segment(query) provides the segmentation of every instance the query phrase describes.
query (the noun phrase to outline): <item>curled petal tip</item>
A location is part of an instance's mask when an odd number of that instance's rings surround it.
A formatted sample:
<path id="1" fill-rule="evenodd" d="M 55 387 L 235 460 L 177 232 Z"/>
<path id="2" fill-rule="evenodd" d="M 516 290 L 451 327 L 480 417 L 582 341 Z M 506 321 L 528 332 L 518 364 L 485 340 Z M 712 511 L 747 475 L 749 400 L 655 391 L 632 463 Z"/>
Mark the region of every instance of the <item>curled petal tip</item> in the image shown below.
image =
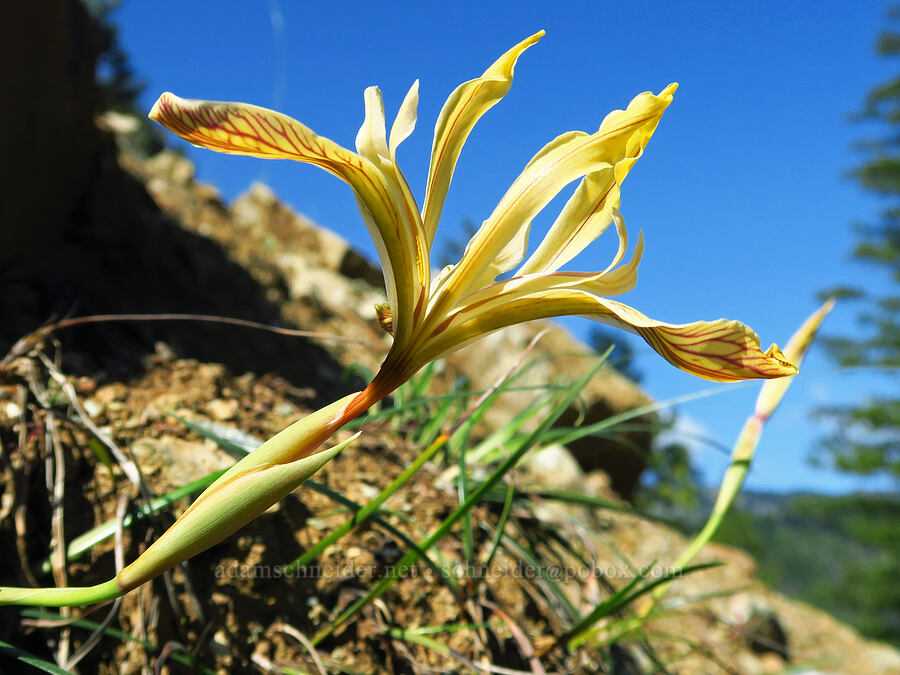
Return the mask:
<path id="1" fill-rule="evenodd" d="M 530 47 L 537 43 L 545 36 L 546 31 L 542 29 L 537 32 L 524 39 L 517 45 L 510 50 L 516 52 L 516 54 L 513 58 L 513 65 L 520 54 Z M 504 58 L 509 56 L 509 52 L 508 52 L 502 56 L 500 60 L 504 60 Z"/>
<path id="2" fill-rule="evenodd" d="M 161 122 L 164 117 L 165 110 L 171 107 L 173 99 L 178 99 L 175 95 L 170 92 L 165 92 L 159 96 L 159 97 L 152 107 L 148 115 L 149 118 L 157 122 Z"/>
<path id="3" fill-rule="evenodd" d="M 148 114 L 148 118 L 155 121 L 159 120 L 161 114 L 160 109 L 163 104 L 163 99 L 168 92 L 163 94 L 155 101 Z"/>
<path id="4" fill-rule="evenodd" d="M 798 368 L 792 363 L 787 358 L 777 344 L 773 343 L 765 353 L 770 362 L 765 369 L 766 373 L 765 377 L 773 378 L 793 375 L 798 372 Z"/>
<path id="5" fill-rule="evenodd" d="M 812 342 L 821 324 L 833 305 L 833 301 L 828 301 L 818 310 L 808 317 L 797 331 L 791 337 L 785 347 L 786 355 L 782 353 L 781 357 L 799 366 Z M 763 419 L 771 417 L 785 394 L 792 380 L 785 378 L 767 382 L 763 387 L 757 400 L 756 409 L 756 416 Z M 777 346 L 773 345 L 772 349 L 777 350 Z"/>

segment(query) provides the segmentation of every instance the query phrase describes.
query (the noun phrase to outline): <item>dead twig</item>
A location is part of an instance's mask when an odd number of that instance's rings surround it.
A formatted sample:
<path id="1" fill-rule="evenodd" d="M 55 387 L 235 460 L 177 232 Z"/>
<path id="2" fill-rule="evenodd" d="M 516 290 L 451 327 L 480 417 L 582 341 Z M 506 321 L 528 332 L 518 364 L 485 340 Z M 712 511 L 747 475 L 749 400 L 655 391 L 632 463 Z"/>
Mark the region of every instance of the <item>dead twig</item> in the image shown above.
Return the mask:
<path id="1" fill-rule="evenodd" d="M 27 505 L 30 491 L 29 468 L 26 464 L 21 472 L 16 471 L 16 482 L 20 485 L 21 489 L 14 509 L 13 520 L 16 533 L 16 549 L 20 564 L 20 568 L 28 584 L 34 587 L 41 586 L 32 573 L 28 562 L 27 539 L 28 541 Z M 20 451 L 24 449 L 27 436 L 21 440 Z M 22 416 L 22 424 L 25 425 L 24 410 Z"/>
<path id="2" fill-rule="evenodd" d="M 99 429 L 81 405 L 74 388 L 71 383 L 55 365 L 43 354 L 38 355 L 52 378 L 60 387 L 72 407 L 78 415 L 82 424 L 105 446 L 116 459 L 126 476 L 144 498 L 148 501 L 152 498 L 144 483 L 139 469 L 134 461 L 127 456 L 103 431 Z"/>
<path id="3" fill-rule="evenodd" d="M 180 651 L 190 653 L 186 646 L 175 641 L 168 641 L 163 647 L 154 667 L 154 671 L 155 675 L 161 675 L 163 667 L 164 667 L 166 662 L 173 653 Z"/>
<path id="4" fill-rule="evenodd" d="M 0 473 L 8 478 L 3 484 L 0 494 L 0 522 L 5 521 L 13 512 L 17 502 L 18 490 L 18 478 L 20 473 L 15 466 L 4 446 L 0 443 L 0 464 L 5 470 Z M 14 393 L 12 405 L 7 408 L 7 414 L 11 416 L 15 415 L 18 419 L 18 440 L 17 445 L 19 456 L 22 456 L 27 438 L 27 419 L 26 415 L 27 393 L 26 387 L 20 383 L 4 389 L 10 390 Z"/>
<path id="5" fill-rule="evenodd" d="M 71 670 L 98 644 L 117 615 L 122 603 L 122 597 L 114 599 L 112 607 L 98 626 L 84 642 L 81 646 L 66 662 L 62 667 L 66 670 Z M 123 523 L 129 500 L 126 495 L 121 495 L 117 503 L 116 518 L 116 525 L 114 541 L 114 556 L 116 573 L 120 572 L 124 565 Z"/>
<path id="6" fill-rule="evenodd" d="M 250 657 L 251 661 L 259 667 L 265 672 L 277 675 L 282 672 L 273 662 L 258 652 L 254 652 Z"/>
<path id="7" fill-rule="evenodd" d="M 276 334 L 358 344 L 371 347 L 367 341 L 361 339 L 311 331 L 277 327 L 254 321 L 230 317 L 202 314 L 166 313 L 168 314 L 110 314 L 68 318 L 46 325 L 19 339 L 0 362 L 0 372 L 14 360 L 27 354 L 55 331 L 75 326 L 94 323 L 121 322 L 175 321 L 189 321 L 217 323 L 268 331 Z"/>
<path id="8" fill-rule="evenodd" d="M 64 587 L 68 585 L 66 570 L 66 543 L 64 529 L 64 508 L 65 460 L 58 434 L 55 416 L 52 411 L 48 411 L 46 416 L 45 437 L 45 450 L 46 454 L 45 477 L 51 503 L 51 563 L 54 581 L 58 587 Z M 71 630 L 65 626 L 60 633 L 57 649 L 57 663 L 62 665 L 68 662 L 71 643 Z M 69 607 L 61 607 L 60 612 L 65 618 L 71 614 Z"/>
<path id="9" fill-rule="evenodd" d="M 547 675 L 537 655 L 533 644 L 519 626 L 514 622 L 510 616 L 497 605 L 489 600 L 483 599 L 482 604 L 500 617 L 506 624 L 519 647 L 519 651 L 524 658 L 528 660 L 531 671 L 533 675 Z"/>
<path id="10" fill-rule="evenodd" d="M 294 627 L 283 622 L 279 622 L 272 626 L 272 630 L 283 633 L 297 640 L 306 650 L 310 655 L 313 660 L 318 671 L 323 675 L 327 675 L 327 671 L 322 660 L 313 644 L 304 634 Z"/>

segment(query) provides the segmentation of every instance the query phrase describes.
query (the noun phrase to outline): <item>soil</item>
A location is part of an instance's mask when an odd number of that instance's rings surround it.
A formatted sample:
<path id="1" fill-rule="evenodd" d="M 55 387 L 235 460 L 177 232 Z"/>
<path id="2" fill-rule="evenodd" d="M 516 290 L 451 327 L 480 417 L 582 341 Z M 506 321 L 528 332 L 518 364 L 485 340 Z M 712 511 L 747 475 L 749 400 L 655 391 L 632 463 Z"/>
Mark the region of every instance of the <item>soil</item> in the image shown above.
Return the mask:
<path id="1" fill-rule="evenodd" d="M 456 593 L 430 566 L 420 563 L 377 600 L 319 644 L 316 654 L 326 672 L 375 673 L 551 672 L 556 673 L 776 673 L 791 664 L 824 664 L 833 673 L 900 673 L 900 656 L 888 647 L 866 642 L 827 615 L 766 589 L 754 578 L 755 566 L 746 554 L 721 546 L 709 547 L 700 559 L 724 561 L 726 566 L 680 579 L 669 609 L 639 632 L 622 634 L 605 618 L 602 646 L 567 652 L 554 646 L 571 621 L 566 603 L 582 614 L 634 577 L 623 561 L 640 566 L 673 559 L 687 542 L 666 527 L 618 510 L 560 506 L 537 499 L 516 502 L 505 530 L 506 537 L 486 575 L 463 578 Z M 181 421 L 209 424 L 220 434 L 243 432 L 264 439 L 311 410 L 317 393 L 274 375 L 233 374 L 223 365 L 175 358 L 163 344 L 143 359 L 143 372 L 127 380 L 98 376 L 65 377 L 70 389 L 60 387 L 51 343 L 11 362 L 0 376 L 0 441 L 4 450 L 0 472 L 0 585 L 89 585 L 114 575 L 116 543 L 110 538 L 64 566 L 51 563 L 49 575 L 40 566 L 63 542 L 116 517 L 121 504 L 131 511 L 142 501 L 117 463 L 108 460 L 68 397 L 73 396 L 98 430 L 139 464 L 148 491 L 156 496 L 229 465 L 234 458 Z M 286 566 L 350 516 L 345 507 L 305 485 L 229 539 L 128 595 L 109 617 L 110 606 L 62 611 L 63 622 L 14 607 L 0 608 L 0 640 L 48 660 L 65 662 L 88 642 L 93 629 L 68 623 L 80 616 L 115 630 L 88 647 L 76 670 L 87 673 L 321 672 L 304 644 L 385 575 L 407 549 L 407 543 L 378 524 L 362 524 L 297 573 L 285 574 Z M 313 479 L 363 505 L 415 459 L 414 426 L 407 422 L 383 427 L 373 424 Z M 458 505 L 458 495 L 436 480 L 444 466 L 436 460 L 426 466 L 386 503 L 382 518 L 411 541 L 421 541 Z M 133 560 L 189 503 L 184 499 L 126 529 L 120 548 L 124 561 Z M 500 505 L 489 501 L 473 512 L 474 560 L 483 563 L 491 550 Z M 433 564 L 463 575 L 464 545 L 460 527 L 429 552 Z M 570 479 L 582 493 L 618 503 L 602 474 L 579 475 L 576 464 Z M 533 552 L 548 571 L 575 573 L 555 577 L 566 597 L 556 596 L 518 545 Z M 22 666 L 0 657 L 0 672 L 21 672 Z M 417 641 L 402 631 L 425 627 L 434 629 Z M 525 489 L 534 476 L 526 470 L 513 477 Z M 617 618 L 632 616 L 642 608 L 637 602 Z M 546 483 L 565 478 L 561 467 Z"/>
<path id="2" fill-rule="evenodd" d="M 257 672 L 268 662 L 315 672 L 315 665 L 292 633 L 315 634 L 372 584 L 406 551 L 404 543 L 371 524 L 357 528 L 305 570 L 285 577 L 281 569 L 349 515 L 324 495 L 303 487 L 233 537 L 136 592 L 127 595 L 111 625 L 162 648 L 183 644 L 198 664 L 222 672 Z M 304 415 L 314 394 L 275 376 L 232 376 L 223 366 L 173 358 L 163 352 L 148 358 L 146 373 L 126 382 L 79 377 L 72 384 L 94 423 L 138 461 L 148 490 L 156 496 L 233 462 L 227 454 L 185 427 L 178 417 L 227 425 L 263 439 Z M 514 582 L 502 574 L 489 578 L 475 590 L 457 598 L 427 566 L 418 565 L 387 594 L 319 647 L 330 667 L 353 672 L 415 672 L 425 666 L 456 673 L 461 661 L 386 634 L 389 629 L 498 621 L 489 603 L 496 603 L 525 634 L 541 640 L 558 621 L 526 579 Z M 2 530 L 2 584 L 28 584 L 26 575 L 12 570 L 36 570 L 52 549 L 52 492 L 47 489 L 46 467 L 54 465 L 45 446 L 49 414 L 26 392 L 28 381 L 45 373 L 39 361 L 20 359 L 5 380 L 0 429 L 9 460 L 3 474 L 5 504 L 15 504 L 17 527 Z M 115 516 L 119 499 L 126 496 L 133 507 L 135 491 L 118 467 L 111 473 L 91 447 L 91 436 L 65 405 L 51 406 L 64 456 L 64 529 L 67 540 Z M 367 502 L 414 459 L 416 449 L 396 431 L 370 428 L 314 478 L 359 504 Z M 428 464 L 409 485 L 387 501 L 391 524 L 415 541 L 436 528 L 458 502 L 455 494 L 434 487 L 438 466 Z M 500 624 L 488 630 L 461 630 L 440 638 L 463 659 L 519 669 L 529 667 L 509 629 Z M 80 664 L 82 672 L 137 673 L 160 661 L 160 651 L 105 636 Z M 19 615 L 10 608 L 2 612 L 2 639 L 52 660 L 52 647 L 58 646 L 60 627 L 19 625 Z M 65 584 L 86 585 L 107 580 L 114 573 L 113 541 L 109 540 L 66 567 Z M 189 502 L 182 500 L 155 518 L 140 521 L 127 531 L 123 546 L 125 560 L 132 560 Z M 460 559 L 462 552 L 459 536 L 448 538 L 431 558 Z M 495 523 L 498 515 L 483 506 L 473 514 L 475 522 Z M 73 650 L 92 632 L 75 626 L 69 638 Z M 161 672 L 195 672 L 167 658 Z M 517 563 L 501 551 L 493 565 L 509 568 Z M 570 659 L 560 654 L 548 660 L 562 667 Z M 39 584 L 55 583 L 53 577 L 34 574 Z M 107 609 L 100 608 L 87 616 L 98 622 Z M 490 546 L 490 540 L 480 536 L 477 549 Z M 49 384 L 50 400 L 62 395 Z M 19 408 L 22 395 L 30 402 Z"/>

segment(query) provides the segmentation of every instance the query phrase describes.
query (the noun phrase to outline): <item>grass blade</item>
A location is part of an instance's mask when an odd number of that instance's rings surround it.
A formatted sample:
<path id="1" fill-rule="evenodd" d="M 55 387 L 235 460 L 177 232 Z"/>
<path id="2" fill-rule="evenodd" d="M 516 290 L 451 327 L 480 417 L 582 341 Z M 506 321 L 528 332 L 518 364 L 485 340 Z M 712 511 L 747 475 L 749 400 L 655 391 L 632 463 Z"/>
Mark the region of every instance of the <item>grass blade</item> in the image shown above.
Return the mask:
<path id="1" fill-rule="evenodd" d="M 53 663 L 42 659 L 1 640 L 0 643 L 0 653 L 10 656 L 20 663 L 26 664 L 40 671 L 54 675 L 74 675 L 71 671 L 65 670 Z"/>
<path id="2" fill-rule="evenodd" d="M 521 558 L 538 576 L 552 592 L 556 599 L 558 605 L 564 609 L 570 622 L 579 616 L 579 612 L 566 595 L 559 583 L 548 574 L 547 566 L 541 562 L 538 555 L 507 536 L 504 545 Z"/>
<path id="3" fill-rule="evenodd" d="M 590 627 L 602 618 L 618 611 L 638 598 L 659 586 L 667 583 L 672 579 L 681 577 L 702 570 L 720 566 L 725 563 L 717 562 L 708 562 L 672 570 L 635 590 L 639 583 L 646 578 L 642 573 L 620 589 L 609 598 L 595 607 L 591 612 L 569 629 L 566 633 L 557 640 L 558 644 L 566 642 L 571 650 L 587 641 L 591 636 Z M 652 568 L 655 563 L 647 567 Z"/>
<path id="4" fill-rule="evenodd" d="M 354 513 L 355 518 L 365 507 L 349 499 L 328 487 L 309 478 L 303 485 L 345 506 Z M 409 549 L 418 549 L 417 544 L 405 534 L 374 512 L 368 517 L 387 532 L 395 537 Z M 458 593 L 459 588 L 455 578 L 447 571 L 432 560 L 423 550 L 419 552 L 425 562 L 437 576 L 445 580 L 454 594 Z M 285 569 L 287 577 L 307 563 L 303 563 L 295 566 L 298 560 L 309 554 L 309 550 L 304 555 L 290 563 Z M 357 521 L 357 525 L 364 521 Z"/>
<path id="5" fill-rule="evenodd" d="M 491 475 L 484 483 L 480 486 L 439 526 L 435 532 L 420 545 L 421 550 L 426 551 L 443 538 L 458 521 L 477 504 L 481 501 L 483 495 L 507 474 L 530 448 L 543 438 L 547 431 L 575 400 L 583 388 L 602 366 L 610 350 L 608 350 L 586 374 L 568 387 L 564 395 L 555 407 L 529 436 Z M 313 644 L 318 644 L 351 617 L 360 609 L 379 597 L 395 583 L 401 573 L 410 568 L 418 559 L 418 554 L 411 550 L 399 561 L 390 574 L 381 579 L 366 595 L 355 602 L 326 627 L 318 632 L 312 640 Z"/>
<path id="6" fill-rule="evenodd" d="M 101 627 L 99 623 L 83 619 L 72 620 L 57 613 L 41 609 L 26 609 L 21 612 L 22 616 L 39 620 L 59 622 L 68 626 L 74 626 L 94 631 Z M 160 653 L 163 649 L 152 642 L 140 639 L 118 629 L 108 627 L 102 630 L 106 635 L 124 641 L 131 642 L 141 645 L 153 653 Z M 183 665 L 188 666 L 205 675 L 215 675 L 215 671 L 200 665 L 189 652 L 176 652 L 169 653 L 168 658 Z"/>
<path id="7" fill-rule="evenodd" d="M 511 509 L 514 497 L 516 492 L 513 483 L 507 485 L 506 495 L 503 508 L 493 537 L 489 554 L 484 565 L 485 572 L 489 575 L 491 565 L 499 548 L 503 534 Z M 487 577 L 486 575 L 476 579 L 476 585 Z"/>
<path id="8" fill-rule="evenodd" d="M 635 408 L 607 418 L 591 425 L 574 428 L 553 430 L 547 434 L 546 442 L 565 445 L 585 437 L 608 429 L 622 422 L 638 417 L 694 400 L 730 392 L 748 386 L 755 384 L 755 380 L 721 384 L 660 402 L 656 402 Z"/>

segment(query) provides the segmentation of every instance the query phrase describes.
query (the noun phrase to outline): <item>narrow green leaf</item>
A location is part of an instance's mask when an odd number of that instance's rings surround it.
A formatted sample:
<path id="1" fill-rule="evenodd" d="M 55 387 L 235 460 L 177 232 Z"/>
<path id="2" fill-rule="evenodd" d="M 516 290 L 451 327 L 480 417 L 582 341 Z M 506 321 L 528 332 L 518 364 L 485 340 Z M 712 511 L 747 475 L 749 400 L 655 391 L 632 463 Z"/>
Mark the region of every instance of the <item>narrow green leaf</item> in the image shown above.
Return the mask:
<path id="1" fill-rule="evenodd" d="M 410 400 L 422 398 L 429 387 L 434 377 L 436 368 L 436 362 L 432 361 L 420 370 L 419 373 L 410 380 Z"/>
<path id="2" fill-rule="evenodd" d="M 691 401 L 711 396 L 724 394 L 757 383 L 754 381 L 745 381 L 741 382 L 721 384 L 695 392 L 639 407 L 610 417 L 593 424 L 576 428 L 554 430 L 548 434 L 547 441 L 559 444 L 566 445 L 582 438 L 608 429 L 622 422 Z"/>
<path id="3" fill-rule="evenodd" d="M 579 616 L 579 612 L 566 595 L 559 583 L 551 577 L 547 570 L 547 566 L 534 552 L 529 550 L 507 535 L 504 539 L 504 545 L 523 560 L 537 575 L 556 598 L 556 602 L 566 613 L 570 621 Z"/>
<path id="4" fill-rule="evenodd" d="M 440 404 L 437 410 L 425 423 L 417 434 L 415 440 L 420 445 L 426 446 L 435 440 L 440 433 L 441 429 L 445 427 L 447 421 L 454 406 L 454 399 L 447 399 Z"/>
<path id="5" fill-rule="evenodd" d="M 356 526 L 368 520 L 371 516 L 384 502 L 407 482 L 446 442 L 446 437 L 441 436 L 416 458 L 414 462 L 409 466 L 374 499 L 366 505 L 360 508 L 352 517 L 330 532 L 321 540 L 287 566 L 288 573 L 293 572 L 312 561 L 328 547 L 337 541 Z"/>
<path id="6" fill-rule="evenodd" d="M 412 631 L 396 628 L 388 628 L 384 633 L 395 639 L 414 643 L 430 649 L 443 656 L 447 657 L 451 657 L 451 648 L 438 641 L 421 634 Z"/>
<path id="7" fill-rule="evenodd" d="M 341 504 L 354 513 L 354 519 L 366 507 L 349 499 L 328 487 L 309 478 L 303 485 Z M 381 509 L 372 513 L 367 517 L 397 539 L 410 550 L 418 550 L 418 545 L 405 534 L 379 515 Z M 458 591 L 458 585 L 455 578 L 430 558 L 424 551 L 419 551 L 424 561 L 438 577 L 443 578 L 453 592 Z M 287 571 L 286 576 L 303 566 L 297 564 L 297 561 L 308 555 L 308 551 L 285 567 Z"/>
<path id="8" fill-rule="evenodd" d="M 372 422 L 388 419 L 398 414 L 425 407 L 433 403 L 449 399 L 458 400 L 483 394 L 488 390 L 463 390 L 441 395 L 422 398 L 399 406 L 395 405 L 389 408 L 375 412 L 371 411 L 367 414 L 349 422 L 344 426 L 344 430 L 350 430 Z M 502 387 L 496 392 L 498 395 L 507 392 L 545 390 L 560 390 L 565 388 L 555 385 L 530 385 L 515 387 Z"/>
<path id="9" fill-rule="evenodd" d="M 493 537 L 490 550 L 483 569 L 489 572 L 494 558 L 498 550 L 511 509 L 515 492 L 514 484 L 510 482 L 507 486 L 506 495 L 503 508 Z M 479 578 L 476 583 L 481 582 Z"/>
<path id="10" fill-rule="evenodd" d="M 639 575 L 606 600 L 598 605 L 587 615 L 568 630 L 565 635 L 559 639 L 560 643 L 567 640 L 569 648 L 573 649 L 582 644 L 589 638 L 590 629 L 598 620 L 619 610 L 660 585 L 694 572 L 720 566 L 725 563 L 715 561 L 693 565 L 671 571 L 634 590 L 637 585 L 644 579 L 644 575 Z M 653 567 L 654 563 L 648 567 Z"/>
<path id="11" fill-rule="evenodd" d="M 38 609 L 25 609 L 21 611 L 21 616 L 42 620 L 47 620 L 57 622 L 64 622 L 68 625 L 84 628 L 91 631 L 95 631 L 101 628 L 100 624 L 86 619 L 78 619 L 73 621 L 69 618 L 54 612 Z M 161 648 L 152 642 L 140 639 L 115 628 L 109 627 L 103 629 L 104 634 L 123 641 L 136 643 L 155 653 L 162 652 Z M 183 665 L 194 668 L 204 675 L 215 675 L 215 671 L 201 665 L 190 653 L 175 651 L 170 654 L 169 658 Z"/>
<path id="12" fill-rule="evenodd" d="M 54 675 L 75 675 L 70 671 L 64 670 L 54 663 L 41 659 L 4 641 L 0 641 L 0 652 L 12 657 L 18 662 L 29 665 L 38 670 L 44 672 Z"/>
<path id="13" fill-rule="evenodd" d="M 202 437 L 212 440 L 223 450 L 227 452 L 236 459 L 241 459 L 251 451 L 261 445 L 263 441 L 239 429 L 206 421 L 186 419 L 174 414 L 170 413 L 175 418 Z"/>
<path id="14" fill-rule="evenodd" d="M 107 449 L 95 438 L 91 437 L 88 441 L 88 445 L 96 455 L 105 468 L 108 470 L 114 486 L 116 485 L 116 479 L 113 462 Z"/>
<path id="15" fill-rule="evenodd" d="M 463 515 L 462 519 L 463 541 L 463 549 L 465 569 L 469 570 L 474 557 L 474 541 L 472 529 L 471 511 L 466 511 Z M 467 443 L 463 443 L 457 455 L 458 465 L 460 472 L 459 479 L 457 483 L 457 493 L 460 506 L 465 503 L 467 498 L 467 487 L 466 454 Z"/>
<path id="16" fill-rule="evenodd" d="M 532 499 L 536 498 L 586 506 L 626 513 L 634 514 L 635 510 L 626 504 L 622 504 L 588 495 L 572 490 L 557 488 L 541 488 L 533 490 L 516 490 L 517 499 Z"/>

